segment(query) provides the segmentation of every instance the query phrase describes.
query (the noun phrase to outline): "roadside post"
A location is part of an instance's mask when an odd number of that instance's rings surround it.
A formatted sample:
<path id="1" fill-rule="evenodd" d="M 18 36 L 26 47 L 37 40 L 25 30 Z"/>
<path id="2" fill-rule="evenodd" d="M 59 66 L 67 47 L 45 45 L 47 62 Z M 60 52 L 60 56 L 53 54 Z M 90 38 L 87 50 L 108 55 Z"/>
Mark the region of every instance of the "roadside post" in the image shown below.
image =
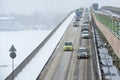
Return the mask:
<path id="1" fill-rule="evenodd" d="M 12 59 L 12 80 L 14 80 L 14 58 L 16 58 L 16 52 L 15 54 L 16 50 L 14 46 L 15 45 L 12 45 L 9 51 L 10 52 L 10 56 Z"/>

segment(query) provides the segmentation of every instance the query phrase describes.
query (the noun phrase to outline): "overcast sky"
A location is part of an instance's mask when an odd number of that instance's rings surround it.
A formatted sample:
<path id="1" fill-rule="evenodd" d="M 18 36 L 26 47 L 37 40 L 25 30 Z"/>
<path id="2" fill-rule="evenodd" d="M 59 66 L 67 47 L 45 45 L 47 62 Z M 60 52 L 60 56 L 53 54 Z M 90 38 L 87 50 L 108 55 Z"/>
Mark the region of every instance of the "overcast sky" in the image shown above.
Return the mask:
<path id="1" fill-rule="evenodd" d="M 100 6 L 108 5 L 120 7 L 120 0 L 0 0 L 0 13 L 10 13 L 25 14 L 31 14 L 37 11 L 38 12 L 46 13 L 49 12 L 61 13 L 70 11 L 76 9 L 80 7 L 88 7 L 92 5 L 92 3 L 99 3 Z"/>

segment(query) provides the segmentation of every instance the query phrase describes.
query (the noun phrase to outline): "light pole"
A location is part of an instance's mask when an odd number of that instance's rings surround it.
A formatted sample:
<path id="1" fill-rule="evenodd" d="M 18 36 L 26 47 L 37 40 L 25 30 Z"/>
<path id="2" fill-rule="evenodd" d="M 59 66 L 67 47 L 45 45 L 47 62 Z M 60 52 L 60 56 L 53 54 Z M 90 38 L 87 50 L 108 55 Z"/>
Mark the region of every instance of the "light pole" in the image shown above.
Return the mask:
<path id="1" fill-rule="evenodd" d="M 114 33 L 113 24 L 113 18 L 112 21 L 112 28 L 111 28 Z"/>
<path id="2" fill-rule="evenodd" d="M 10 56 L 12 59 L 12 80 L 14 80 L 14 59 L 16 56 L 16 52 L 15 54 L 16 50 L 14 46 L 14 45 L 12 45 L 9 51 L 10 53 L 11 51 Z"/>
<path id="3" fill-rule="evenodd" d="M 119 29 L 119 37 L 120 35 L 120 21 L 118 25 L 119 27 L 118 31 Z"/>

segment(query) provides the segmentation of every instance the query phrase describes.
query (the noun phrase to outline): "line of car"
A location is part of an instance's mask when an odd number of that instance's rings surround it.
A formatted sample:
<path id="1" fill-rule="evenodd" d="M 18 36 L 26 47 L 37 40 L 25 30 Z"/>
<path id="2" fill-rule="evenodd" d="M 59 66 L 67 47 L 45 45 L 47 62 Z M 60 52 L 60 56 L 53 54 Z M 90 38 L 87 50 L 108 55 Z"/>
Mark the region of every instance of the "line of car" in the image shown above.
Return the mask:
<path id="1" fill-rule="evenodd" d="M 77 9 L 76 11 L 75 9 L 75 15 L 73 21 L 73 27 L 79 27 L 80 21 L 82 17 L 83 11 L 81 9 Z M 64 51 L 73 51 L 73 43 L 70 41 L 65 41 L 64 44 L 64 49 L 63 47 Z"/>
<path id="2" fill-rule="evenodd" d="M 90 38 L 90 34 L 89 25 L 87 23 L 83 23 L 83 25 L 81 29 L 81 38 L 84 39 L 89 39 Z"/>
<path id="3" fill-rule="evenodd" d="M 86 23 L 86 22 L 83 21 L 83 26 L 81 26 L 81 37 L 82 39 L 90 39 L 90 29 L 89 29 L 89 22 Z M 80 58 L 85 58 L 88 59 L 89 55 L 88 55 L 89 50 L 87 49 L 87 47 L 83 46 L 80 45 L 80 46 L 77 52 L 77 57 L 79 60 Z M 67 41 L 64 43 L 64 51 L 73 51 L 73 45 L 71 41 Z M 78 20 L 74 19 L 74 21 L 73 21 L 73 27 L 79 27 L 80 21 L 78 21 Z M 76 18 L 77 16 L 73 18 Z M 87 19 L 90 19 L 87 17 Z M 78 16 L 79 17 L 79 16 Z M 80 20 L 80 19 L 79 19 Z M 89 21 L 89 20 L 88 20 Z M 87 45 L 86 46 L 87 46 Z"/>
<path id="4" fill-rule="evenodd" d="M 89 15 L 85 15 L 88 14 L 88 9 L 86 7 L 83 17 L 84 15 L 83 20 L 83 25 L 81 27 L 81 37 L 82 41 L 85 41 L 84 39 L 90 39 L 90 28 L 89 19 Z M 78 59 L 84 58 L 87 59 L 89 58 L 89 49 L 87 47 L 88 45 L 83 46 L 81 43 L 79 50 L 78 48 L 78 54 L 77 55 Z M 86 16 L 87 16 L 87 17 L 86 18 Z M 84 42 L 82 42 L 82 43 L 83 43 Z"/>

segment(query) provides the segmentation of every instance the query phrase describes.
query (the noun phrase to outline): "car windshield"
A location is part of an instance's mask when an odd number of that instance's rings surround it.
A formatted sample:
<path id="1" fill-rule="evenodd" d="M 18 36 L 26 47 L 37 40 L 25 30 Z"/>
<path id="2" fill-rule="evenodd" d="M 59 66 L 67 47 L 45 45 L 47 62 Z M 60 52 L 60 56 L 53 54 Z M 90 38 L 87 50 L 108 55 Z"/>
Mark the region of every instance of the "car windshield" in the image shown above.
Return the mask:
<path id="1" fill-rule="evenodd" d="M 67 45 L 72 45 L 72 42 L 64 42 L 66 43 L 63 45 L 69 46 Z"/>
<path id="2" fill-rule="evenodd" d="M 75 21 L 74 24 L 79 24 L 79 22 Z"/>
<path id="3" fill-rule="evenodd" d="M 78 52 L 87 52 L 87 49 L 79 49 Z"/>
<path id="4" fill-rule="evenodd" d="M 83 30 L 88 30 L 90 28 L 86 27 L 82 27 Z"/>
<path id="5" fill-rule="evenodd" d="M 88 24 L 83 24 L 83 27 L 88 27 Z"/>

